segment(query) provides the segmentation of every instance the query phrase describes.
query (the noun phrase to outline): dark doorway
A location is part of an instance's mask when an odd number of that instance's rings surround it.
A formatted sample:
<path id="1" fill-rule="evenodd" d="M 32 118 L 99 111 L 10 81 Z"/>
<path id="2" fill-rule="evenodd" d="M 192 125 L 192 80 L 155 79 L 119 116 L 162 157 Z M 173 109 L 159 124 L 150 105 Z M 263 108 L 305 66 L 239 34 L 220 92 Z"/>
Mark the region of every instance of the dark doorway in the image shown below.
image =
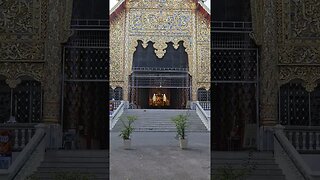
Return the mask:
<path id="1" fill-rule="evenodd" d="M 188 72 L 188 56 L 183 45 L 183 41 L 180 41 L 177 49 L 174 48 L 172 42 L 167 42 L 166 54 L 161 58 L 157 58 L 153 45 L 154 43 L 149 41 L 146 49 L 142 45 L 142 41 L 139 41 L 133 56 L 133 66 L 132 68 L 133 72 L 130 76 L 129 88 L 130 92 L 130 99 L 131 107 L 137 108 L 168 109 L 185 109 L 191 98 L 190 91 L 191 93 L 191 77 Z"/>
<path id="2" fill-rule="evenodd" d="M 64 125 L 63 123 L 64 130 L 68 130 L 73 129 L 77 132 L 77 148 L 82 149 L 103 149 L 107 148 L 107 136 L 108 128 L 106 122 L 108 118 L 108 106 L 107 102 L 108 96 L 108 89 L 105 83 L 97 82 L 67 82 L 64 86 Z"/>
<path id="3" fill-rule="evenodd" d="M 256 85 L 252 83 L 251 84 L 229 83 L 218 83 L 213 86 L 213 97 L 214 101 L 212 109 L 212 114 L 214 115 L 213 128 L 213 145 L 215 150 L 240 150 L 251 145 L 247 143 L 252 143 L 250 138 L 252 138 L 250 132 L 256 132 L 257 110 Z M 254 133 L 254 138 L 256 137 Z"/>
<path id="4" fill-rule="evenodd" d="M 72 36 L 68 40 L 63 46 L 62 81 L 62 121 L 64 136 L 63 141 L 65 142 L 67 138 L 74 137 L 76 148 L 81 149 L 109 149 L 108 141 L 109 129 L 109 106 L 108 102 L 109 98 L 108 73 L 109 62 L 108 45 L 108 30 L 109 24 L 106 11 L 109 2 L 102 0 L 74 0 L 71 23 Z"/>
<path id="5" fill-rule="evenodd" d="M 109 97 L 109 87 L 107 82 L 108 68 L 107 70 L 108 65 L 106 49 L 93 47 L 79 47 L 71 45 L 74 41 L 70 40 L 70 44 L 64 45 L 63 74 L 62 73 L 63 81 L 62 117 L 64 137 L 63 141 L 66 141 L 66 138 L 71 136 L 75 140 L 75 149 L 108 149 L 109 122 L 107 121 L 109 117 L 109 107 L 108 103 Z M 82 37 L 75 36 L 75 41 Z M 62 146 L 64 147 L 64 142 Z"/>
<path id="6" fill-rule="evenodd" d="M 212 79 L 213 83 L 211 87 L 213 98 L 211 99 L 212 113 L 212 137 L 213 143 L 212 150 L 241 150 L 251 148 L 257 148 L 259 139 L 258 135 L 259 123 L 259 97 L 259 53 L 258 48 L 250 37 L 252 30 L 252 22 L 241 22 L 216 21 L 221 26 L 214 26 L 212 36 L 216 38 L 213 42 L 212 61 Z"/>

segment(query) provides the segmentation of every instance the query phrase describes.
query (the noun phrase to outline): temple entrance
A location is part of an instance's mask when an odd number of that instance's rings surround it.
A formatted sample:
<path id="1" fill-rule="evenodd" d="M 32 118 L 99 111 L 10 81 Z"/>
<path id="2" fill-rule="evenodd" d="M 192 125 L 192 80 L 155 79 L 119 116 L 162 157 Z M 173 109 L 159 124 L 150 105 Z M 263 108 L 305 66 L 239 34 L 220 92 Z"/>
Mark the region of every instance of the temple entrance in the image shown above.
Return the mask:
<path id="1" fill-rule="evenodd" d="M 145 49 L 142 45 L 142 41 L 138 41 L 138 45 L 133 56 L 133 62 L 132 73 L 129 77 L 129 99 L 131 108 L 154 109 L 185 109 L 191 99 L 191 86 L 192 78 L 188 72 L 188 56 L 183 45 L 183 41 L 179 41 L 179 47 L 175 49 L 172 42 L 168 42 L 165 55 L 161 58 L 157 57 L 154 51 L 153 42 L 148 41 L 148 45 Z"/>
<path id="2" fill-rule="evenodd" d="M 108 149 L 109 145 L 107 142 L 109 129 L 107 121 L 108 119 L 108 94 L 109 94 L 107 82 L 108 53 L 105 53 L 105 48 L 83 47 L 76 47 L 69 44 L 64 46 L 63 53 L 64 57 L 63 62 L 63 70 L 62 75 L 63 79 L 62 90 L 63 97 L 62 102 L 62 113 L 63 141 L 62 147 L 65 149 Z M 72 43 L 83 36 L 75 34 L 71 39 L 69 43 Z M 67 146 L 72 139 L 73 145 Z"/>
<path id="3" fill-rule="evenodd" d="M 212 88 L 212 115 L 213 119 L 212 123 L 213 127 L 212 150 L 224 151 L 227 150 L 231 151 L 248 149 L 249 148 L 257 148 L 259 137 L 258 135 L 259 123 L 259 58 L 258 49 L 249 35 L 251 29 L 242 28 L 236 29 L 240 23 L 230 24 L 220 21 L 218 26 L 214 26 L 213 37 L 217 38 L 213 42 L 212 65 L 212 79 L 213 83 Z M 247 22 L 247 25 L 251 27 L 251 23 Z"/>
<path id="4" fill-rule="evenodd" d="M 188 99 L 188 90 L 187 90 L 180 88 L 139 88 L 134 95 L 134 99 L 133 104 L 135 104 L 137 108 L 146 109 L 182 109 L 186 108 L 187 103 Z"/>

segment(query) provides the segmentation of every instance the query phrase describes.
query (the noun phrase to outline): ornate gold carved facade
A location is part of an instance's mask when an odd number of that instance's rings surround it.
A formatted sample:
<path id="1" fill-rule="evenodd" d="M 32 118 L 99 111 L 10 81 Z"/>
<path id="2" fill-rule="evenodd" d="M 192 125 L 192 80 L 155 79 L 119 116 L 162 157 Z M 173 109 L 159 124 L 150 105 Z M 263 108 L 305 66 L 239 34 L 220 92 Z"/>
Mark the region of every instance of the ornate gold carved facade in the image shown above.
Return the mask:
<path id="1" fill-rule="evenodd" d="M 312 91 L 320 78 L 320 28 L 319 24 L 320 20 L 320 2 L 316 0 L 272 0 L 268 1 L 258 0 L 251 0 L 251 8 L 253 20 L 254 33 L 253 34 L 257 44 L 261 46 L 261 82 L 262 86 L 261 103 L 261 119 L 263 124 L 275 124 L 277 117 L 277 91 L 281 85 L 295 79 L 300 79 L 304 81 L 305 86 L 307 91 Z"/>
<path id="2" fill-rule="evenodd" d="M 13 89 L 19 81 L 19 77 L 24 76 L 29 76 L 36 80 L 41 82 L 44 92 L 43 117 L 45 122 L 58 122 L 60 118 L 60 81 L 61 43 L 66 41 L 70 34 L 70 25 L 73 0 L 30 0 L 26 1 L 14 0 L 4 0 L 0 2 L 0 75 L 6 76 L 6 81 Z"/>
<path id="3" fill-rule="evenodd" d="M 173 42 L 176 49 L 179 41 L 184 41 L 189 61 L 189 73 L 192 77 L 192 94 L 193 100 L 196 100 L 196 90 L 201 87 L 210 88 L 210 21 L 198 10 L 200 5 L 192 0 L 171 0 L 163 1 L 141 0 L 130 0 L 125 2 L 125 8 L 121 9 L 117 14 L 110 22 L 110 84 L 112 88 L 119 86 L 123 87 L 124 93 L 124 99 L 128 101 L 128 78 L 132 71 L 133 54 L 136 50 L 137 40 L 141 40 L 145 47 L 149 41 L 154 42 L 155 51 L 156 55 L 160 58 L 164 56 L 167 42 Z"/>

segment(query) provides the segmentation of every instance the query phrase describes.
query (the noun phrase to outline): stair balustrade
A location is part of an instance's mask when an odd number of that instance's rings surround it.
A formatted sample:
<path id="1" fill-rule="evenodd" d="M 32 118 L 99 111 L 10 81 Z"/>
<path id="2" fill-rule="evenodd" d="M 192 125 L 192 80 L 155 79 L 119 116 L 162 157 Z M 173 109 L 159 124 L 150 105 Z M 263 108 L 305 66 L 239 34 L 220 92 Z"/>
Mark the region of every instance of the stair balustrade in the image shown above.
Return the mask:
<path id="1" fill-rule="evenodd" d="M 211 102 L 209 101 L 199 101 L 200 106 L 205 110 L 211 110 Z"/>
<path id="2" fill-rule="evenodd" d="M 118 106 L 117 107 L 114 111 L 110 116 L 109 119 L 110 117 L 110 130 L 114 127 L 117 122 L 122 114 L 123 114 L 124 110 L 127 108 L 126 105 L 127 104 L 126 101 L 121 101 L 120 105 Z"/>
<path id="3" fill-rule="evenodd" d="M 284 132 L 286 136 L 288 139 L 298 152 L 303 153 L 311 153 L 320 152 L 320 126 L 285 126 L 284 128 Z"/>
<path id="4" fill-rule="evenodd" d="M 13 139 L 12 143 L 13 151 L 21 151 L 26 145 L 28 143 L 35 133 L 36 129 L 35 126 L 38 124 L 34 123 L 16 123 L 12 124 L 0 124 L 0 130 L 3 131 L 9 131 Z"/>
<path id="5" fill-rule="evenodd" d="M 196 101 L 195 104 L 195 109 L 197 114 L 203 123 L 206 127 L 209 132 L 210 130 L 210 118 L 204 110 L 200 104 L 199 101 Z"/>
<path id="6" fill-rule="evenodd" d="M 113 101 L 113 108 L 116 110 L 120 105 L 122 101 L 118 100 L 114 100 L 116 101 Z"/>
<path id="7" fill-rule="evenodd" d="M 25 179 L 36 170 L 40 163 L 43 159 L 46 147 L 47 140 L 46 135 L 46 130 L 47 126 L 43 124 L 38 124 L 31 127 L 31 124 L 27 125 L 15 124 L 7 124 L 2 126 L 3 129 L 12 129 L 16 127 L 23 130 L 21 132 L 28 134 L 29 130 L 28 131 L 25 129 L 36 129 L 32 137 L 25 136 L 24 141 L 26 144 L 22 147 L 24 147 L 19 153 L 8 169 L 0 169 L 0 179 Z M 23 142 L 22 137 L 21 138 L 21 142 Z"/>
<path id="8" fill-rule="evenodd" d="M 274 153 L 275 159 L 278 164 L 283 171 L 287 178 L 291 180 L 316 180 L 320 179 L 320 172 L 312 171 L 303 159 L 302 157 L 294 146 L 292 142 L 294 142 L 299 149 L 305 148 L 301 145 L 306 142 L 307 135 L 306 131 L 302 132 L 296 131 L 300 133 L 299 134 L 300 140 L 296 141 L 292 140 L 298 137 L 294 137 L 296 132 L 288 131 L 290 128 L 279 125 L 276 125 L 274 129 Z M 290 136 L 286 136 L 287 133 Z M 300 141 L 302 144 L 299 145 Z M 298 141 L 298 146 L 297 144 Z"/>

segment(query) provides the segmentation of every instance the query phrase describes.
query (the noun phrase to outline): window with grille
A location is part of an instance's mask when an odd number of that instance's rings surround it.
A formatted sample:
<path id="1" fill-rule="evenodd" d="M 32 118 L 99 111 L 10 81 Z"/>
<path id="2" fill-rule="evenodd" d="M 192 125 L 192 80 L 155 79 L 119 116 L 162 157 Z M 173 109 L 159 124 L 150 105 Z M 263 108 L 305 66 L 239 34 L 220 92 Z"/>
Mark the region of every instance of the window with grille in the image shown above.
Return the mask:
<path id="1" fill-rule="evenodd" d="M 312 126 L 316 126 L 320 125 L 320 85 L 318 85 L 313 92 L 307 92 L 300 82 L 291 82 L 281 86 L 280 90 L 279 99 L 280 102 L 279 117 L 280 124 L 285 125 L 291 125 Z"/>
<path id="2" fill-rule="evenodd" d="M 113 95 L 115 96 L 113 96 L 114 100 L 123 100 L 123 91 L 121 87 L 116 87 L 114 90 L 114 91 Z"/>
<path id="3" fill-rule="evenodd" d="M 199 88 L 197 93 L 198 99 L 198 101 L 210 101 L 210 89 L 208 92 L 207 90 L 203 88 Z"/>
<path id="4" fill-rule="evenodd" d="M 41 83 L 37 81 L 33 80 L 24 80 L 19 84 L 18 84 L 16 88 L 11 91 L 11 90 L 4 80 L 0 82 L 0 121 L 3 123 L 9 120 L 10 115 L 14 116 L 16 121 L 20 123 L 33 123 L 40 122 L 42 118 L 42 96 Z"/>
<path id="5" fill-rule="evenodd" d="M 109 91 L 109 100 L 112 100 L 114 97 L 114 91 L 110 86 Z"/>
<path id="6" fill-rule="evenodd" d="M 11 94 L 11 92 L 10 88 L 5 81 L 6 80 L 0 80 L 0 123 L 3 123 L 9 120 L 10 114 Z"/>

